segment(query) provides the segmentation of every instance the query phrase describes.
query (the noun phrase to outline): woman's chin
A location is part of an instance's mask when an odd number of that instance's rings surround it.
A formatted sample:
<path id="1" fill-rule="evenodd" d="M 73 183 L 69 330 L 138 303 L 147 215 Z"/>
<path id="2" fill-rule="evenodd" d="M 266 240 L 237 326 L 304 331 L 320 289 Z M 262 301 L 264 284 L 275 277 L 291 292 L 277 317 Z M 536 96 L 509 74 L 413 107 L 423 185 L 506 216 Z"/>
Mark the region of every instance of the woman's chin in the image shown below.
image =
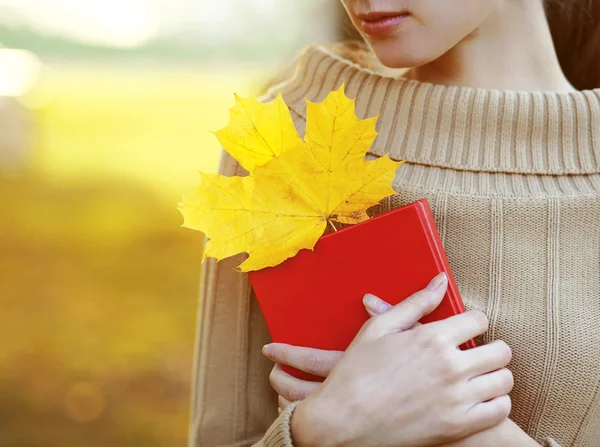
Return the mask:
<path id="1" fill-rule="evenodd" d="M 420 48 L 412 48 L 407 45 L 403 45 L 396 41 L 371 41 L 370 45 L 380 63 L 389 68 L 394 69 L 406 69 L 418 67 L 426 64 L 434 60 L 441 55 L 437 54 L 429 55 Z"/>

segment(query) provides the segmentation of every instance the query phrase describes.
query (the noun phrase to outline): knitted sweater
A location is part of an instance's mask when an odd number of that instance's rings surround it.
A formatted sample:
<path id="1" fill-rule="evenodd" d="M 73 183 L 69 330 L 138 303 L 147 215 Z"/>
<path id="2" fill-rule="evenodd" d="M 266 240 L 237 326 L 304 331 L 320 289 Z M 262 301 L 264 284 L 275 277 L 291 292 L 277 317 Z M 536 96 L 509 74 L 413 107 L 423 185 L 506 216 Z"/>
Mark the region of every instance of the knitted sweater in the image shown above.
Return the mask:
<path id="1" fill-rule="evenodd" d="M 509 366 L 515 378 L 511 419 L 542 445 L 569 447 L 600 447 L 600 90 L 569 93 L 515 92 L 443 86 L 380 75 L 344 57 L 340 46 L 314 45 L 303 51 L 292 78 L 270 90 L 267 100 L 281 91 L 303 136 L 306 113 L 304 98 L 318 102 L 343 83 L 349 97 L 356 97 L 356 112 L 360 118 L 382 114 L 378 122 L 379 134 L 367 158 L 371 159 L 387 154 L 394 160 L 406 160 L 392 184 L 397 194 L 381 202 L 378 213 L 427 197 L 466 307 L 486 312 L 491 326 L 479 343 L 502 339 L 512 347 L 514 357 Z M 195 367 L 190 446 L 198 447 L 258 445 L 271 447 L 292 445 L 289 423 L 295 404 L 278 415 L 276 393 L 271 389 L 268 377 L 273 364 L 261 355 L 261 347 L 271 339 L 246 274 L 233 271 L 243 258 L 238 256 L 217 263 L 209 259 L 204 263 Z M 223 153 L 220 170 L 225 175 L 244 175 L 244 171 L 228 154 Z"/>

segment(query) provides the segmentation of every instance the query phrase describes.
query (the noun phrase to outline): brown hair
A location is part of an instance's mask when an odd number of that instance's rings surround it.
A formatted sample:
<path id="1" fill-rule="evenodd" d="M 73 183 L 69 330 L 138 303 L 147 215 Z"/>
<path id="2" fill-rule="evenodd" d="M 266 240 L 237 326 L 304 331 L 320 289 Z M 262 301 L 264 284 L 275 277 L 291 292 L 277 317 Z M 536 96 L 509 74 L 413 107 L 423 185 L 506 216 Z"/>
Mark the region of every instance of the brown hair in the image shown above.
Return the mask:
<path id="1" fill-rule="evenodd" d="M 547 16 L 557 52 L 562 68 L 570 82 L 579 90 L 595 88 L 600 86 L 600 2 L 596 0 L 546 0 Z"/>
<path id="2" fill-rule="evenodd" d="M 590 89 L 600 87 L 600 0 L 545 0 L 548 20 L 561 66 L 565 74 L 574 87 L 580 90 Z M 360 34 L 355 30 L 344 11 L 340 11 L 340 22 L 339 33 L 343 39 L 362 40 Z M 368 52 L 365 46 L 355 42 L 347 49 L 352 54 L 347 55 L 359 63 L 373 62 L 373 58 L 369 58 Z"/>

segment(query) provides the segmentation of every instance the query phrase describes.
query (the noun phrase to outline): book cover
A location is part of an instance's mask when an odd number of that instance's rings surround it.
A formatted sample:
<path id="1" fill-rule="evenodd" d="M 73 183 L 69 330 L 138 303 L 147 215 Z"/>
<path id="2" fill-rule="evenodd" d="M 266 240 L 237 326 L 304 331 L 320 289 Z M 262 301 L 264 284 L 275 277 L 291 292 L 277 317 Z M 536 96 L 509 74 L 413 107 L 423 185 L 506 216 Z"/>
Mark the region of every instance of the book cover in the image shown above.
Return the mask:
<path id="1" fill-rule="evenodd" d="M 464 306 L 441 241 L 428 201 L 423 199 L 411 204 L 380 214 L 365 222 L 328 233 L 319 239 L 313 251 L 303 249 L 295 256 L 274 267 L 248 273 L 273 341 L 326 350 L 345 350 L 369 317 L 362 303 L 363 295 L 371 293 L 394 305 L 425 287 L 431 279 L 441 271 L 445 271 L 448 277 L 448 290 L 442 302 L 435 311 L 420 321 L 425 323 L 439 320 L 464 312 Z M 284 365 L 284 370 L 297 377 L 306 380 L 324 380 Z M 476 346 L 472 340 L 460 347 L 464 349 Z"/>

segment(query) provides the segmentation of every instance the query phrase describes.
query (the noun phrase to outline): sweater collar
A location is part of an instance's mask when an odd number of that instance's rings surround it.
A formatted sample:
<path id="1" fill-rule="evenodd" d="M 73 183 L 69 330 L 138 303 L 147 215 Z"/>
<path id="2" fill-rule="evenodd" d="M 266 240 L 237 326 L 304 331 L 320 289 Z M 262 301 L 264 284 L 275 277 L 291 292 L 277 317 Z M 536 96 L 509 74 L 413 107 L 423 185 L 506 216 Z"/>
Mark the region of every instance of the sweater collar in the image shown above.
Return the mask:
<path id="1" fill-rule="evenodd" d="M 321 102 L 331 90 L 336 90 L 343 82 L 347 96 L 356 99 L 356 113 L 361 118 L 381 115 L 377 124 L 379 135 L 370 152 L 382 156 L 386 154 L 396 160 L 405 160 L 410 163 L 454 169 L 458 170 L 552 175 L 600 173 L 600 89 L 565 93 L 504 91 L 429 84 L 380 74 L 344 56 L 344 46 L 313 45 L 307 48 L 301 56 L 291 79 L 274 87 L 271 92 L 281 91 L 289 107 L 301 120 L 305 122 L 306 107 L 304 98 L 314 102 Z"/>

